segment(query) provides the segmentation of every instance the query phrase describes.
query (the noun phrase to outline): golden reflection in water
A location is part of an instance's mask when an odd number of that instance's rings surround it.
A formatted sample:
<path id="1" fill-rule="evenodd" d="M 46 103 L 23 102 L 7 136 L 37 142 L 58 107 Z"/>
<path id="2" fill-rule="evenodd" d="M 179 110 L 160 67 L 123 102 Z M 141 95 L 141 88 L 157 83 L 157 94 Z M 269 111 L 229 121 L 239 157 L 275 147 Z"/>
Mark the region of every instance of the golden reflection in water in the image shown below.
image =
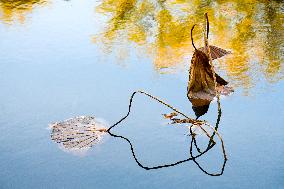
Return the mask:
<path id="1" fill-rule="evenodd" d="M 25 21 L 26 15 L 32 12 L 35 6 L 47 4 L 48 0 L 0 0 L 0 19 L 3 23 L 8 24 L 15 23 L 13 22 L 18 21 L 23 24 Z"/>
<path id="2" fill-rule="evenodd" d="M 234 53 L 217 62 L 219 69 L 225 70 L 230 80 L 234 86 L 240 86 L 247 90 L 254 85 L 256 79 L 263 78 L 269 82 L 275 82 L 283 78 L 284 74 L 283 61 L 283 46 L 284 42 L 283 29 L 283 20 L 284 4 L 279 1 L 252 0 L 246 1 L 233 0 L 227 1 L 207 1 L 195 0 L 191 1 L 181 0 L 103 0 L 101 4 L 97 7 L 97 11 L 111 17 L 107 25 L 107 29 L 101 34 L 94 37 L 96 42 L 102 42 L 112 49 L 117 41 L 120 45 L 124 41 L 128 44 L 134 43 L 137 47 L 141 47 L 145 48 L 149 55 L 153 56 L 153 62 L 156 69 L 174 67 L 182 63 L 188 64 L 189 60 L 187 57 L 192 55 L 193 50 L 190 40 L 190 29 L 193 24 L 197 23 L 201 23 L 195 32 L 194 38 L 198 47 L 203 46 L 202 37 L 202 24 L 204 21 L 204 13 L 208 12 L 210 23 L 210 44 L 231 50 Z"/>

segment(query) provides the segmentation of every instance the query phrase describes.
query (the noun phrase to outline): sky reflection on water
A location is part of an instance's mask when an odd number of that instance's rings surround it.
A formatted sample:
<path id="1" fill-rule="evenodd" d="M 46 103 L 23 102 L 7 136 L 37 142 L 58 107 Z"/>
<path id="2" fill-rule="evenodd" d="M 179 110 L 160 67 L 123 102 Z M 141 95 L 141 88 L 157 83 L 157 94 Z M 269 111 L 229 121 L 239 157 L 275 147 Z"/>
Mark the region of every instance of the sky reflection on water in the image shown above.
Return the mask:
<path id="1" fill-rule="evenodd" d="M 64 1 L 59 0 L 41 1 L 14 1 L 0 0 L 0 86 L 1 90 L 0 99 L 0 186 L 4 188 L 198 188 L 283 188 L 284 166 L 283 158 L 284 154 L 283 103 L 283 3 L 275 1 L 249 1 L 245 4 L 240 1 L 217 1 L 210 3 L 203 1 L 192 1 L 192 5 L 184 1 L 82 1 L 78 0 Z M 119 120 L 127 111 L 130 94 L 137 89 L 142 89 L 165 100 L 191 117 L 195 115 L 186 96 L 189 64 L 193 50 L 189 39 L 190 29 L 193 23 L 203 23 L 203 13 L 208 12 L 211 26 L 209 43 L 235 52 L 215 63 L 217 71 L 235 87 L 235 94 L 221 99 L 222 115 L 219 130 L 224 140 L 228 155 L 225 173 L 219 178 L 206 176 L 191 162 L 170 168 L 153 171 L 146 171 L 138 167 L 133 160 L 128 146 L 121 140 L 109 139 L 102 144 L 95 146 L 82 157 L 74 156 L 59 149 L 50 139 L 50 130 L 46 129 L 49 123 L 82 115 L 92 115 L 105 119 L 111 124 Z M 166 127 L 162 114 L 170 113 L 162 107 L 142 97 L 137 97 L 130 117 L 113 131 L 130 139 L 137 149 L 136 154 L 146 165 L 157 165 L 187 158 L 189 142 L 185 134 L 189 131 L 184 127 Z M 221 164 L 219 148 L 198 160 L 207 169 L 214 172 Z M 212 101 L 208 113 L 201 117 L 213 124 L 217 116 L 217 103 Z M 203 27 L 199 26 L 195 32 L 196 46 L 203 46 L 201 31 Z"/>

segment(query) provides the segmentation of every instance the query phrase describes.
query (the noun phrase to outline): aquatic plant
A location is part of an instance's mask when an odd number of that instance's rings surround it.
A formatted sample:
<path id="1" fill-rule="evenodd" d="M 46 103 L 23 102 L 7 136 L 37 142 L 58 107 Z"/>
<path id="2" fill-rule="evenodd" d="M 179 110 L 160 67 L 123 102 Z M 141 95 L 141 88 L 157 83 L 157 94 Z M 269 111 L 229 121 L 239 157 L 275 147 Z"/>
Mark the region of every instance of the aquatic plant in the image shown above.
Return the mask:
<path id="1" fill-rule="evenodd" d="M 204 31 L 205 39 L 205 46 L 202 51 L 196 49 L 192 40 L 192 44 L 195 49 L 193 60 L 191 65 L 188 91 L 189 101 L 192 97 L 191 92 L 198 92 L 202 91 L 211 94 L 212 85 L 213 87 L 214 95 L 217 95 L 218 101 L 218 117 L 216 123 L 215 128 L 210 125 L 207 121 L 203 121 L 191 118 L 181 111 L 155 96 L 141 90 L 133 92 L 130 98 L 127 114 L 109 127 L 101 127 L 94 117 L 78 117 L 61 122 L 52 124 L 52 128 L 51 139 L 58 143 L 62 144 L 66 148 L 72 149 L 75 148 L 80 149 L 85 148 L 89 148 L 96 144 L 100 141 L 102 135 L 106 134 L 106 133 L 113 137 L 125 140 L 130 146 L 133 158 L 140 167 L 146 170 L 158 169 L 162 168 L 175 166 L 188 161 L 192 161 L 205 173 L 212 176 L 219 176 L 223 174 L 227 159 L 224 142 L 218 131 L 221 115 L 221 108 L 219 94 L 216 89 L 216 87 L 221 84 L 227 85 L 226 81 L 220 77 L 216 79 L 214 68 L 212 64 L 212 58 L 208 42 L 209 24 L 206 13 L 207 27 L 207 36 Z M 190 154 L 188 158 L 168 164 L 149 166 L 143 165 L 136 155 L 135 153 L 134 146 L 128 138 L 121 135 L 114 134 L 112 130 L 130 116 L 135 95 L 138 94 L 145 95 L 146 97 L 163 105 L 170 109 L 173 112 L 169 114 L 163 114 L 164 118 L 171 120 L 172 124 L 177 124 L 186 125 L 189 130 L 189 137 L 191 137 L 191 142 L 189 150 Z M 223 163 L 220 172 L 216 173 L 211 173 L 207 171 L 198 163 L 197 159 L 207 153 L 217 142 L 213 139 L 216 134 L 221 143 L 223 158 Z M 195 132 L 198 128 L 209 140 L 207 148 L 205 150 L 201 150 L 198 146 L 196 138 L 197 133 Z M 212 46 L 215 58 L 228 54 L 227 51 L 221 50 L 218 48 Z M 194 73 L 192 70 L 199 65 L 199 73 Z M 200 74 L 204 74 L 205 71 L 209 78 L 201 77 Z M 197 150 L 198 154 L 194 156 L 193 147 Z M 210 80 L 209 85 L 203 85 L 207 80 Z M 200 69 L 205 67 L 207 69 Z M 200 96 L 197 97 L 202 99 Z"/>

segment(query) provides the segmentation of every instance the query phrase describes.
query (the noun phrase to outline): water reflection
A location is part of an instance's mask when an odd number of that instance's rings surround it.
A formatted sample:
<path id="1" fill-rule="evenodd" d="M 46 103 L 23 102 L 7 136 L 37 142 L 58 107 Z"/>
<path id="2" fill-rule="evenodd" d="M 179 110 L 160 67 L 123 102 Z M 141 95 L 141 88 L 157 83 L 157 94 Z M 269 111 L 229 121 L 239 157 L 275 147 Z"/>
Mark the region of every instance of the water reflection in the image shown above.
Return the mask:
<path id="1" fill-rule="evenodd" d="M 229 83 L 215 73 L 212 63 L 212 59 L 216 59 L 230 53 L 230 52 L 208 44 L 209 24 L 207 14 L 205 14 L 206 22 L 204 33 L 205 46 L 201 48 L 197 49 L 194 44 L 193 39 L 193 33 L 194 25 L 191 30 L 191 38 L 192 44 L 195 50 L 191 63 L 188 86 L 187 96 L 193 106 L 193 109 L 196 114 L 197 118 L 193 119 L 157 97 L 143 91 L 137 91 L 133 92 L 130 98 L 127 114 L 118 121 L 108 128 L 104 127 L 101 127 L 94 117 L 79 117 L 62 122 L 56 123 L 51 125 L 52 129 L 51 139 L 59 144 L 63 144 L 64 148 L 71 149 L 80 149 L 89 148 L 98 143 L 102 135 L 107 133 L 113 137 L 125 140 L 129 144 L 134 159 L 139 166 L 145 170 L 149 170 L 175 166 L 188 161 L 192 161 L 205 173 L 212 176 L 219 176 L 223 174 L 227 159 L 223 140 L 218 131 L 218 129 L 221 117 L 221 108 L 219 94 L 222 94 L 222 90 Z M 172 124 L 180 124 L 189 128 L 189 137 L 191 137 L 191 142 L 189 150 L 190 154 L 188 158 L 173 163 L 153 166 L 146 166 L 142 164 L 135 154 L 134 146 L 128 138 L 121 135 L 114 134 L 112 130 L 130 116 L 134 101 L 134 97 L 138 94 L 143 95 L 149 98 L 149 104 L 152 101 L 156 101 L 169 109 L 173 113 L 167 114 L 163 114 L 163 118 L 170 120 Z M 221 171 L 217 173 L 210 173 L 201 166 L 196 159 L 207 153 L 217 142 L 213 139 L 216 134 L 221 143 L 222 151 L 224 160 L 222 166 Z M 215 96 L 217 96 L 218 102 L 218 115 L 215 128 L 205 121 L 198 120 L 198 118 L 206 113 L 209 107 L 209 105 Z M 205 150 L 201 150 L 198 145 L 196 137 L 198 133 L 202 133 L 209 139 L 207 148 Z M 194 147 L 198 155 L 194 155 L 194 148 Z"/>
<path id="2" fill-rule="evenodd" d="M 123 47 L 123 40 L 127 46 L 132 43 L 144 49 L 143 53 L 146 52 L 153 57 L 153 63 L 157 70 L 164 68 L 173 67 L 183 63 L 187 63 L 187 57 L 190 56 L 193 49 L 190 44 L 190 29 L 194 23 L 199 22 L 203 19 L 203 13 L 207 11 L 212 18 L 211 23 L 212 33 L 210 37 L 215 45 L 232 50 L 233 54 L 216 63 L 220 69 L 225 71 L 234 86 L 240 86 L 245 89 L 249 89 L 255 85 L 257 80 L 262 77 L 269 82 L 276 82 L 284 77 L 283 53 L 283 18 L 284 4 L 280 1 L 255 1 L 257 0 L 243 1 L 234 0 L 226 1 L 197 1 L 169 0 L 158 0 L 154 1 L 148 0 L 119 0 L 115 1 L 109 0 L 103 0 L 97 11 L 111 16 L 106 29 L 101 35 L 96 36 L 96 41 L 102 41 L 109 49 L 116 50 L 116 42 L 119 42 L 119 48 Z M 197 45 L 201 43 L 202 36 L 201 27 L 198 27 L 194 37 L 197 41 Z"/>
<path id="3" fill-rule="evenodd" d="M 158 169 L 162 168 L 175 166 L 179 164 L 184 163 L 188 161 L 194 161 L 200 169 L 205 173 L 212 176 L 219 176 L 223 174 L 226 162 L 227 161 L 224 143 L 221 137 L 218 132 L 218 126 L 220 121 L 221 115 L 221 108 L 218 114 L 218 116 L 215 128 L 211 127 L 207 122 L 198 120 L 192 119 L 186 115 L 162 100 L 143 91 L 137 91 L 132 94 L 129 102 L 129 106 L 127 114 L 118 121 L 108 128 L 96 121 L 95 117 L 87 116 L 78 117 L 61 122 L 57 123 L 51 125 L 52 131 L 51 135 L 51 139 L 57 143 L 62 144 L 64 148 L 69 150 L 78 149 L 86 149 L 91 147 L 98 143 L 103 135 L 108 134 L 115 138 L 120 138 L 126 141 L 130 146 L 133 158 L 140 167 L 146 170 Z M 131 115 L 131 108 L 134 102 L 134 95 L 141 94 L 147 96 L 151 100 L 156 101 L 168 107 L 171 111 L 175 112 L 168 115 L 164 115 L 165 119 L 169 119 L 174 122 L 171 124 L 179 124 L 184 126 L 188 126 L 190 133 L 191 141 L 189 149 L 190 153 L 188 159 L 181 160 L 168 164 L 159 165 L 153 166 L 147 166 L 143 165 L 137 157 L 135 153 L 135 148 L 131 141 L 127 138 L 123 136 L 115 134 L 111 130 L 117 126 Z M 221 143 L 222 151 L 224 159 L 222 166 L 221 171 L 217 173 L 211 173 L 207 171 L 197 162 L 197 158 L 198 158 L 204 155 L 215 146 L 217 142 L 213 139 L 216 133 Z M 197 143 L 197 129 L 204 133 L 207 138 L 208 136 L 208 147 L 204 150 L 200 150 Z"/>
<path id="4" fill-rule="evenodd" d="M 32 12 L 35 7 L 40 5 L 44 5 L 48 3 L 50 1 L 48 0 L 1 0 L 0 3 L 0 12 L 1 14 L 0 19 L 3 23 L 7 24 L 11 24 L 17 22 L 15 21 L 19 21 L 22 25 L 24 23 L 26 19 L 26 15 Z"/>
<path id="5" fill-rule="evenodd" d="M 222 94 L 229 95 L 233 90 L 227 86 L 228 82 L 225 80 L 214 71 L 214 67 L 212 61 L 213 60 L 220 58 L 226 55 L 232 53 L 218 47 L 214 46 L 208 44 L 209 30 L 209 20 L 206 12 L 205 17 L 206 22 L 204 28 L 204 47 L 197 49 L 194 43 L 193 37 L 193 33 L 194 25 L 191 30 L 191 39 L 192 45 L 195 49 L 191 61 L 189 72 L 189 80 L 187 90 L 187 96 L 189 100 L 192 104 L 192 108 L 195 113 L 197 117 L 196 119 L 205 114 L 208 110 L 211 102 L 216 95 Z"/>

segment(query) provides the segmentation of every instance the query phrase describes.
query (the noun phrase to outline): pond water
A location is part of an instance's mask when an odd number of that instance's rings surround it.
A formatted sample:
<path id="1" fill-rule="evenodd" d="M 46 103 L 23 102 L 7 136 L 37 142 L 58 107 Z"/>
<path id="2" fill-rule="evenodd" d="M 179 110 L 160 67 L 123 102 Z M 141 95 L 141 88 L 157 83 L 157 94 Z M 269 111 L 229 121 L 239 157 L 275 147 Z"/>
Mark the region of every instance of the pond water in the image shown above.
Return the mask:
<path id="1" fill-rule="evenodd" d="M 284 47 L 283 24 L 284 4 L 280 1 L 217 1 L 150 0 L 69 0 L 0 0 L 0 151 L 0 188 L 209 188 L 284 188 L 284 95 Z M 223 176 L 211 177 L 200 170 L 193 161 L 166 168 L 148 171 L 139 167 L 133 158 L 129 145 L 125 140 L 104 135 L 99 143 L 86 151 L 69 151 L 51 140 L 50 123 L 84 115 L 94 116 L 109 126 L 115 123 L 127 114 L 130 96 L 135 90 L 142 90 L 160 98 L 190 117 L 195 118 L 191 103 L 187 99 L 188 70 L 193 52 L 190 39 L 190 30 L 193 24 L 197 24 L 194 35 L 196 47 L 203 46 L 202 30 L 205 12 L 208 12 L 210 23 L 209 43 L 233 52 L 219 60 L 214 60 L 215 70 L 233 86 L 235 92 L 231 96 L 221 97 L 222 114 L 218 131 L 223 138 L 228 159 Z M 189 131 L 185 125 L 172 125 L 161 116 L 172 112 L 169 108 L 138 93 L 134 98 L 130 116 L 113 129 L 112 133 L 126 137 L 131 140 L 136 156 L 142 164 L 149 167 L 171 163 L 188 158 L 190 142 Z M 222 166 L 222 151 L 219 140 L 216 146 L 197 160 L 208 172 L 219 172 Z M 206 114 L 200 118 L 214 125 L 218 116 L 216 99 L 214 100 Z M 201 143 L 207 140 L 205 136 L 198 136 Z"/>

